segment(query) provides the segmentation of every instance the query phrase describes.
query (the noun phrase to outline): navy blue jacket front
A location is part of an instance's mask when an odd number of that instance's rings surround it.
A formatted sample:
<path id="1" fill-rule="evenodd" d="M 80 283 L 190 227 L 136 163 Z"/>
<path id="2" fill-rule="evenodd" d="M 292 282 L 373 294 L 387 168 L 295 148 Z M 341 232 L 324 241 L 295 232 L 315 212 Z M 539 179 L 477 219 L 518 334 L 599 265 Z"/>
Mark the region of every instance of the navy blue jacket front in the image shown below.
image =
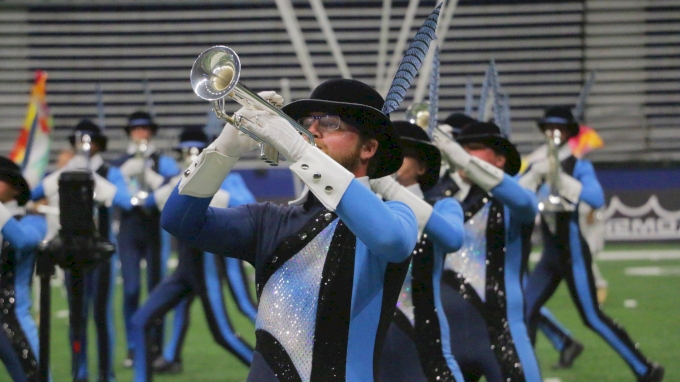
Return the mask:
<path id="1" fill-rule="evenodd" d="M 334 212 L 329 212 L 311 193 L 303 204 L 282 206 L 271 203 L 249 204 L 225 209 L 209 207 L 210 199 L 179 195 L 176 187 L 162 212 L 162 227 L 178 238 L 206 251 L 247 261 L 255 266 L 259 305 L 256 327 L 256 349 L 248 381 L 267 381 L 324 380 L 370 381 L 374 379 L 374 359 L 392 315 L 411 251 L 415 247 L 418 231 L 414 214 L 405 204 L 398 202 L 383 202 L 358 180 L 353 179 Z"/>

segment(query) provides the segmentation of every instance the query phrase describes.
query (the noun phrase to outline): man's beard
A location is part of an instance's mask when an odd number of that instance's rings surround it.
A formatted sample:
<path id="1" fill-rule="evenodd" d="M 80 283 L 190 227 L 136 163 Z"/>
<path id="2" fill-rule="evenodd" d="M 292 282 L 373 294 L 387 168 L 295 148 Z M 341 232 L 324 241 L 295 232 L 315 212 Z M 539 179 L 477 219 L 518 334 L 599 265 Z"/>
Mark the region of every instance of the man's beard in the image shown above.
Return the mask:
<path id="1" fill-rule="evenodd" d="M 350 172 L 354 172 L 358 168 L 361 163 L 361 152 L 362 144 L 359 142 L 353 149 L 351 152 L 344 153 L 338 154 L 334 154 L 326 153 L 333 159 L 341 165 Z"/>

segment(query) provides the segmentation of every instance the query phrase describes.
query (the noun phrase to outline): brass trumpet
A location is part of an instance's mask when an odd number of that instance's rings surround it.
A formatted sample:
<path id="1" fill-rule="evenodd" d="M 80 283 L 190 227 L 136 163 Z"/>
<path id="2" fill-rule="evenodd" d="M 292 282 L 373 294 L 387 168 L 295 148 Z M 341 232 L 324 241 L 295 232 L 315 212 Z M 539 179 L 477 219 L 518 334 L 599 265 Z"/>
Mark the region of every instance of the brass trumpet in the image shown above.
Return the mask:
<path id="1" fill-rule="evenodd" d="M 430 112 L 430 104 L 426 102 L 416 103 L 410 105 L 407 109 L 405 115 L 405 119 L 409 122 L 427 130 L 428 129 Z"/>
<path id="2" fill-rule="evenodd" d="M 302 134 L 306 136 L 309 142 L 314 146 L 314 138 L 312 134 L 283 112 L 239 82 L 241 70 L 240 60 L 235 51 L 225 46 L 214 46 L 200 54 L 194 63 L 191 72 L 190 77 L 193 90 L 199 97 L 212 102 L 214 111 L 219 118 L 231 124 L 259 143 L 260 154 L 259 158 L 273 166 L 278 165 L 279 158 L 284 159 L 273 146 L 253 133 L 248 127 L 257 123 L 237 114 L 233 116 L 228 115 L 225 110 L 225 100 L 227 96 L 242 105 L 269 112 L 274 115 L 278 115 L 285 119 Z"/>
<path id="3" fill-rule="evenodd" d="M 563 142 L 560 130 L 545 129 L 545 133 L 547 144 L 547 156 L 549 167 L 548 173 L 546 177 L 546 182 L 549 189 L 549 194 L 540 200 L 538 205 L 541 212 L 563 212 L 574 211 L 575 207 L 564 199 L 559 193 L 560 179 L 559 180 L 560 164 L 558 155 L 559 149 Z"/>
<path id="4" fill-rule="evenodd" d="M 133 189 L 133 195 L 131 199 L 131 204 L 134 206 L 143 205 L 145 201 L 149 195 L 150 191 L 146 181 L 145 172 L 146 166 L 145 162 L 145 167 L 143 171 L 132 179 Z M 146 153 L 148 149 L 148 140 L 143 139 L 135 143 L 136 147 L 135 158 L 140 158 L 146 162 L 146 157 Z"/>

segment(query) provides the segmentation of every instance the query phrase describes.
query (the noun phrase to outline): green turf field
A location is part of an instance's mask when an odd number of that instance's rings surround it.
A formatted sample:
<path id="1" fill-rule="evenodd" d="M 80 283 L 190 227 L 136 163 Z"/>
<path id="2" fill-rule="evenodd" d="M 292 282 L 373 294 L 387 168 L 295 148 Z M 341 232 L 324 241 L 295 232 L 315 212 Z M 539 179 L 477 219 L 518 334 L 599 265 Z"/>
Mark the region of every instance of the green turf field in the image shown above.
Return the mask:
<path id="1" fill-rule="evenodd" d="M 643 352 L 666 367 L 666 381 L 680 381 L 680 306 L 677 295 L 680 290 L 680 260 L 663 260 L 659 261 L 604 261 L 599 263 L 601 270 L 610 283 L 608 299 L 604 311 L 622 324 L 640 345 Z M 585 350 L 572 369 L 564 371 L 553 371 L 550 367 L 559 357 L 544 337 L 539 336 L 537 348 L 544 379 L 557 378 L 561 381 L 634 381 L 632 374 L 624 363 L 605 343 L 583 326 L 569 298 L 566 288 L 562 285 L 548 305 L 552 310 L 585 346 Z M 192 321 L 183 353 L 184 373 L 176 376 L 156 376 L 156 381 L 244 381 L 248 370 L 215 343 L 212 339 L 203 316 L 200 301 L 195 301 L 192 307 Z M 57 318 L 55 312 L 66 309 L 66 303 L 59 289 L 54 289 L 53 297 L 52 370 L 54 382 L 70 381 L 70 356 L 67 343 L 67 318 Z M 122 318 L 121 291 L 117 290 L 116 321 L 118 331 L 118 339 L 116 349 L 116 374 L 119 381 L 132 381 L 131 370 L 122 368 L 121 363 L 125 354 L 125 343 Z M 669 275 L 653 276 L 629 276 L 624 274 L 625 269 L 632 267 L 657 267 Z M 238 314 L 234 314 L 232 319 L 246 339 L 253 344 L 253 326 Z M 94 346 L 89 347 L 91 372 L 96 370 L 96 359 Z M 624 300 L 637 300 L 637 308 L 624 308 Z M 10 381 L 4 370 L 0 370 L 0 381 Z M 236 312 L 235 306 L 229 301 L 229 310 Z M 90 327 L 90 338 L 93 345 L 94 335 Z M 91 380 L 95 380 L 95 375 L 91 373 Z"/>

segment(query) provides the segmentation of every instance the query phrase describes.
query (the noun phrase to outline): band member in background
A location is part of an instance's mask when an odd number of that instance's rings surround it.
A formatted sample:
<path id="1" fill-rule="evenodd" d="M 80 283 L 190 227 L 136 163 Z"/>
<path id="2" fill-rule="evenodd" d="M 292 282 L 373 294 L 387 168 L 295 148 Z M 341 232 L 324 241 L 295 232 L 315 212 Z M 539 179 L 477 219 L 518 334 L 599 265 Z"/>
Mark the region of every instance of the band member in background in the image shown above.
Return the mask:
<path id="1" fill-rule="evenodd" d="M 160 154 L 151 140 L 159 128 L 147 112 L 138 111 L 131 114 L 125 129 L 130 141 L 126 154 L 114 162 L 125 176 L 136 206 L 129 211 L 121 210 L 120 227 L 117 238 L 123 281 L 124 299 L 123 306 L 128 352 L 127 358 L 124 362 L 124 367 L 133 367 L 134 342 L 131 319 L 139 305 L 140 287 L 140 261 L 145 258 L 147 269 L 147 283 L 149 292 L 160 282 L 165 265 L 162 261 L 161 246 L 160 212 L 147 200 L 138 196 L 140 192 L 150 192 L 161 186 L 164 182 L 180 173 L 180 169 L 175 160 L 169 156 Z M 154 340 L 150 346 L 155 356 L 161 354 L 162 344 L 163 321 L 159 319 L 152 330 Z"/>
<path id="2" fill-rule="evenodd" d="M 441 296 L 450 329 L 452 352 L 466 380 L 476 381 L 483 375 L 490 381 L 540 381 L 540 372 L 527 332 L 524 319 L 524 299 L 521 281 L 526 265 L 523 255 L 523 241 L 531 231 L 537 211 L 536 195 L 523 188 L 513 178 L 521 166 L 519 152 L 494 123 L 475 122 L 462 128 L 455 141 L 440 131 L 435 131 L 435 142 L 451 169 L 458 170 L 451 177 L 450 186 L 435 189 L 427 195 L 431 200 L 454 194 L 463 207 L 465 222 L 465 239 L 463 247 L 457 252 L 449 254 L 445 259 Z"/>
<path id="3" fill-rule="evenodd" d="M 163 227 L 180 239 L 215 254 L 244 259 L 255 266 L 259 305 L 256 326 L 256 346 L 248 381 L 309 380 L 338 381 L 375 379 L 374 360 L 378 359 L 386 329 L 391 319 L 418 231 L 415 216 L 409 207 L 399 202 L 383 202 L 370 189 L 368 179 L 382 177 L 396 172 L 402 163 L 402 151 L 388 117 L 380 111 L 385 101 L 374 89 L 356 80 L 327 80 L 313 91 L 310 98 L 292 102 L 282 110 L 314 135 L 316 147 L 307 142 L 289 122 L 280 116 L 244 107 L 236 113 L 253 122 L 252 131 L 270 144 L 292 163 L 290 168 L 307 186 L 303 196 L 287 207 L 269 203 L 249 204 L 227 209 L 209 208 L 210 200 L 242 154 L 255 148 L 256 142 L 230 125 L 225 126 L 220 136 L 199 156 L 168 200 L 162 215 Z M 262 92 L 261 97 L 276 102 L 281 96 Z"/>
<path id="4" fill-rule="evenodd" d="M 535 338 L 537 319 L 540 314 L 540 309 L 552 295 L 562 279 L 566 280 L 573 300 L 577 307 L 584 323 L 602 337 L 626 362 L 640 381 L 661 381 L 664 373 L 663 367 L 646 359 L 623 328 L 602 312 L 597 302 L 595 287 L 591 264 L 592 260 L 589 247 L 582 235 L 579 223 L 578 204 L 585 203 L 594 208 L 600 208 L 604 203 L 604 193 L 597 179 L 592 165 L 589 161 L 570 156 L 560 162 L 558 177 L 558 192 L 561 198 L 574 205 L 573 211 L 542 213 L 541 225 L 543 241 L 542 258 L 530 274 L 526 284 L 526 317 L 531 339 Z M 552 107 L 547 110 L 543 119 L 537 123 L 541 131 L 552 130 L 559 130 L 564 142 L 579 132 L 579 126 L 568 107 Z M 534 163 L 522 177 L 520 183 L 529 190 L 537 191 L 546 181 L 549 171 L 548 158 L 540 162 Z"/>
<path id="5" fill-rule="evenodd" d="M 463 213 L 459 203 L 454 198 L 443 198 L 432 206 L 423 200 L 423 192 L 432 188 L 438 180 L 441 161 L 439 149 L 431 143 L 427 134 L 420 126 L 404 121 L 397 121 L 392 123 L 400 139 L 404 155 L 403 163 L 396 175 L 396 180 L 391 176 L 369 181 L 373 190 L 387 200 L 397 200 L 405 203 L 415 212 L 422 234 L 412 253 L 412 260 L 400 293 L 393 320 L 388 330 L 380 362 L 380 381 L 404 381 L 413 382 L 422 381 L 464 381 L 459 368 L 452 356 L 448 324 L 440 299 L 441 274 L 446 253 L 457 251 L 463 245 Z"/>
<path id="6" fill-rule="evenodd" d="M 2 237 L 2 249 L 0 253 L 0 294 L 4 297 L 0 298 L 0 357 L 12 379 L 19 382 L 37 381 L 39 377 L 38 360 L 38 331 L 31 315 L 31 284 L 36 258 L 36 249 L 47 233 L 47 225 L 44 217 L 37 215 L 26 215 L 24 206 L 30 198 L 30 188 L 22 174 L 19 166 L 6 157 L 0 157 L 0 233 Z"/>
<path id="7" fill-rule="evenodd" d="M 235 332 L 227 314 L 223 296 L 221 279 L 225 268 L 223 258 L 200 250 L 181 241 L 178 244 L 179 259 L 176 271 L 160 283 L 151 293 L 144 305 L 134 314 L 132 319 L 135 331 L 135 381 L 151 380 L 152 371 L 157 369 L 161 372 L 174 373 L 181 372 L 182 364 L 180 354 L 183 339 L 189 322 L 188 309 L 195 296 L 200 297 L 213 338 L 222 346 L 245 364 L 250 365 L 253 349 Z M 175 307 L 177 307 L 172 337 L 163 354 L 154 360 L 147 347 L 149 332 L 149 325 Z M 198 128 L 186 128 L 180 136 L 180 143 L 174 148 L 180 153 L 182 166 L 187 168 L 208 144 L 208 137 Z M 212 200 L 212 206 L 224 208 L 228 206 L 233 207 L 243 199 L 238 193 L 243 193 L 244 189 L 230 188 L 237 194 L 221 189 Z M 151 196 L 161 211 L 164 207 L 168 197 L 182 176 L 178 175 L 167 184 L 156 190 Z M 236 183 L 232 181 L 229 185 Z"/>

